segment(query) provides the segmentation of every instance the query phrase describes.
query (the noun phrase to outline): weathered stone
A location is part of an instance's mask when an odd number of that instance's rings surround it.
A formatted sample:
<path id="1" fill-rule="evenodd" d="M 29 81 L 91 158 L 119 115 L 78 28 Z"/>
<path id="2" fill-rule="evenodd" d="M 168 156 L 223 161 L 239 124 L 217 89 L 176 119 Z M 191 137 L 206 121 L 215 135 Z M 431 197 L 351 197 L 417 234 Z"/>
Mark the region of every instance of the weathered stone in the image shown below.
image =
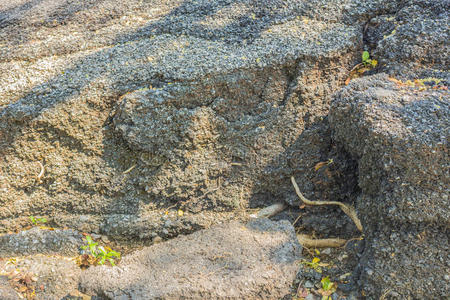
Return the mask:
<path id="1" fill-rule="evenodd" d="M 48 300 L 61 299 L 72 292 L 77 293 L 79 278 L 81 270 L 72 258 L 58 256 L 42 255 L 36 255 L 27 257 L 15 259 L 14 265 L 13 263 L 0 262 L 0 273 L 9 273 L 9 282 L 5 282 L 6 287 L 16 286 L 16 288 L 22 296 L 21 298 L 18 297 L 16 291 L 12 290 L 17 298 L 4 298 L 2 294 L 2 282 L 0 278 L 0 293 L 1 299 L 24 299 L 27 294 L 30 295 L 34 292 L 35 298 Z M 22 290 L 19 288 L 27 288 Z"/>
<path id="2" fill-rule="evenodd" d="M 289 1 L 174 1 L 84 1 L 78 4 L 50 0 L 18 6 L 6 0 L 0 34 L 0 204 L 0 231 L 17 230 L 24 225 L 29 215 L 42 215 L 60 226 L 123 238 L 147 238 L 146 232 L 162 232 L 160 218 L 168 206 L 190 212 L 165 235 L 172 236 L 236 217 L 235 209 L 249 207 L 259 207 L 285 200 L 292 203 L 292 191 L 288 176 L 295 174 L 304 193 L 315 198 L 333 198 L 343 188 L 328 190 L 321 185 L 313 168 L 317 162 L 328 159 L 330 141 L 325 120 L 332 94 L 345 80 L 346 72 L 359 58 L 362 41 L 362 8 L 345 7 L 343 0 Z M 328 187 L 341 180 L 334 176 L 326 183 Z M 381 6 L 374 1 L 368 11 L 377 11 Z M 41 170 L 39 160 L 45 168 L 42 178 L 37 178 Z M 211 218 L 206 214 L 211 211 L 222 213 Z"/>
<path id="3" fill-rule="evenodd" d="M 341 144 L 358 162 L 359 183 L 362 193 L 357 200 L 357 208 L 367 234 L 366 248 L 360 263 L 362 272 L 360 282 L 368 295 L 379 295 L 388 290 L 399 291 L 402 296 L 411 296 L 421 298 L 441 298 L 448 294 L 448 285 L 443 276 L 449 271 L 448 232 L 450 225 L 448 190 L 450 183 L 448 172 L 449 155 L 447 147 L 450 134 L 450 118 L 449 91 L 430 87 L 401 85 L 388 79 L 386 75 L 382 74 L 355 80 L 337 94 L 331 106 L 330 119 L 334 140 Z"/>
<path id="4" fill-rule="evenodd" d="M 293 227 L 287 221 L 275 222 L 265 219 L 257 219 L 245 225 L 237 222 L 220 225 L 185 236 L 181 236 L 166 242 L 143 249 L 123 258 L 119 267 L 112 268 L 107 266 L 91 267 L 81 277 L 81 288 L 88 294 L 102 295 L 114 299 L 123 299 L 128 296 L 134 299 L 177 299 L 186 297 L 196 299 L 251 299 L 279 299 L 288 294 L 298 269 L 297 261 L 300 259 L 301 247 L 298 243 Z"/>
<path id="5" fill-rule="evenodd" d="M 7 300 L 19 300 L 20 298 L 16 291 L 13 288 L 10 284 L 7 276 L 1 276 L 0 274 L 0 299 Z"/>
<path id="6" fill-rule="evenodd" d="M 409 78 L 433 76 L 448 76 L 443 70 L 448 70 L 449 56 L 449 48 L 448 39 L 450 31 L 447 25 L 449 16 L 450 5 L 449 1 L 436 1 L 416 0 L 414 1 L 407 1 L 397 9 L 388 13 L 377 16 L 370 20 L 365 37 L 374 50 L 372 54 L 380 61 L 382 71 L 398 76 Z"/>
<path id="7" fill-rule="evenodd" d="M 30 230 L 22 231 L 16 234 L 6 234 L 0 236 L 0 257 L 17 256 L 22 256 L 40 253 L 53 254 L 62 254 L 69 255 L 78 254 L 79 248 L 83 243 L 81 234 L 71 229 L 65 230 L 56 229 L 54 230 L 40 229 L 39 227 L 35 227 Z"/>
<path id="8" fill-rule="evenodd" d="M 448 175 L 448 161 L 447 140 L 450 135 L 450 121 L 449 117 L 450 107 L 448 102 L 449 92 L 445 90 L 435 90 L 431 88 L 422 92 L 418 87 L 398 86 L 382 74 L 357 80 L 337 94 L 330 113 L 330 122 L 335 140 L 339 141 L 349 153 L 358 158 L 359 174 L 359 185 L 366 196 L 379 197 L 377 201 L 360 201 L 360 207 L 370 210 L 377 208 L 373 213 L 367 215 L 367 222 L 375 222 L 380 220 L 401 222 L 448 224 L 450 217 L 448 206 L 448 192 L 447 188 L 450 183 Z"/>

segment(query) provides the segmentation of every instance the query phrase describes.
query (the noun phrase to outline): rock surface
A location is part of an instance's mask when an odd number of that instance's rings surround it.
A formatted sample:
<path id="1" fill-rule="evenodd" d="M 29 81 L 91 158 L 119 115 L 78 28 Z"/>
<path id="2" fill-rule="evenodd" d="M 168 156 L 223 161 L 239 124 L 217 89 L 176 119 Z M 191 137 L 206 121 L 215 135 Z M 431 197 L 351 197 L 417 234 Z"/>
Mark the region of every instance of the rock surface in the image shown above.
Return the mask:
<path id="1" fill-rule="evenodd" d="M 71 255 L 78 254 L 80 246 L 83 246 L 82 234 L 70 229 L 64 230 L 57 229 L 53 230 L 41 229 L 39 227 L 35 227 L 29 230 L 23 231 L 17 234 L 8 234 L 0 236 L 0 257 L 17 256 L 23 256 L 41 253 L 44 254 L 54 254 Z"/>
<path id="2" fill-rule="evenodd" d="M 376 16 L 369 21 L 365 33 L 365 40 L 373 50 L 373 55 L 382 63 L 378 71 L 390 74 L 366 77 L 354 81 L 336 94 L 332 103 L 329 118 L 333 139 L 358 165 L 358 184 L 362 191 L 355 202 L 366 231 L 366 247 L 354 274 L 366 295 L 378 297 L 384 295 L 393 299 L 414 298 L 444 298 L 449 294 L 450 286 L 444 275 L 450 272 L 449 253 L 449 164 L 448 143 L 450 132 L 448 82 L 449 29 L 447 25 L 449 1 L 406 1 L 397 11 Z"/>
<path id="3" fill-rule="evenodd" d="M 283 201 L 295 207 L 300 205 L 288 178 L 294 175 L 304 195 L 313 200 L 337 200 L 355 204 L 365 227 L 366 238 L 356 256 L 359 262 L 347 287 L 361 286 L 368 297 L 376 298 L 385 293 L 390 297 L 443 298 L 448 292 L 448 244 L 449 218 L 448 201 L 448 81 L 449 1 L 445 0 L 311 0 L 171 0 L 127 1 L 3 0 L 0 4 L 0 234 L 29 227 L 29 216 L 45 216 L 54 226 L 98 234 L 121 241 L 160 241 L 234 219 L 246 220 L 249 209 Z M 297 226 L 324 235 L 339 234 L 348 238 L 355 236 L 354 227 L 342 212 L 324 208 L 299 219 Z M 40 233 L 31 231 L 32 238 L 22 240 L 20 235 L 0 235 L 2 255 L 12 255 L 17 244 L 18 254 L 37 253 Z M 368 50 L 379 66 L 364 74 L 387 73 L 355 80 L 339 92 L 354 65 L 361 62 L 361 50 Z M 45 238 L 43 242 L 56 252 L 79 245 L 71 240 L 62 248 Z M 165 244 L 151 248 L 162 252 Z M 131 264 L 140 258 L 131 255 Z M 99 291 L 109 288 L 98 284 Z M 316 171 L 319 162 L 326 165 Z"/>
<path id="4" fill-rule="evenodd" d="M 188 236 L 181 236 L 166 242 L 143 249 L 123 258 L 119 267 L 113 268 L 105 266 L 89 268 L 81 278 L 81 289 L 87 293 L 105 296 L 110 299 L 178 299 L 182 298 L 207 299 L 246 299 L 250 298 L 279 299 L 288 294 L 298 269 L 298 261 L 301 257 L 301 247 L 297 240 L 293 227 L 287 221 L 275 222 L 265 219 L 257 219 L 245 225 L 237 222 L 214 226 L 210 229 L 199 231 Z"/>
<path id="5" fill-rule="evenodd" d="M 298 173 L 304 193 L 321 197 L 324 188 L 311 182 L 316 175 L 311 166 L 327 157 L 330 140 L 325 134 L 323 117 L 327 115 L 331 94 L 345 81 L 345 68 L 350 68 L 358 58 L 362 40 L 361 23 L 365 9 L 342 5 L 346 1 L 147 1 L 84 1 L 79 4 L 50 0 L 16 5 L 8 0 L 3 6 L 0 52 L 0 151 L 1 187 L 0 231 L 20 229 L 31 215 L 42 215 L 61 226 L 119 237 L 149 238 L 144 232 L 170 236 L 204 227 L 208 224 L 237 217 L 233 210 L 243 207 L 257 207 L 293 198 L 287 175 Z M 192 213 L 167 234 L 162 225 L 161 214 L 174 205 Z M 374 0 L 367 9 L 376 11 L 383 6 Z M 39 162 L 45 167 L 43 177 L 37 178 L 41 170 Z M 224 213 L 213 217 L 207 214 L 212 211 Z M 337 195 L 327 190 L 326 198 Z"/>
<path id="6" fill-rule="evenodd" d="M 29 295 L 29 299 L 40 299 L 47 300 L 60 299 L 73 293 L 77 293 L 79 278 L 82 271 L 72 258 L 53 255 L 35 255 L 15 259 L 13 263 L 4 262 L 0 261 L 0 273 L 8 274 L 3 282 L 0 279 L 0 294 L 2 300 L 11 298 L 3 298 L 2 289 L 3 289 L 16 297 L 12 299 L 24 299 L 18 295 Z"/>
<path id="7" fill-rule="evenodd" d="M 8 282 L 8 278 L 5 276 L 0 276 L 0 295 L 1 299 L 8 300 L 16 300 L 20 299 L 20 298 L 15 290 L 10 286 Z"/>
<path id="8" fill-rule="evenodd" d="M 330 111 L 330 120 L 334 138 L 358 161 L 359 185 L 363 192 L 357 200 L 358 211 L 368 234 L 365 252 L 361 261 L 361 283 L 368 295 L 383 293 L 389 290 L 401 291 L 401 295 L 422 298 L 441 298 L 448 294 L 450 284 L 443 276 L 450 271 L 448 230 L 450 226 L 450 217 L 448 193 L 449 180 L 448 171 L 449 166 L 448 139 L 450 135 L 450 114 L 449 91 L 443 90 L 403 85 L 388 79 L 387 75 L 376 75 L 356 80 L 339 92 L 333 102 Z"/>

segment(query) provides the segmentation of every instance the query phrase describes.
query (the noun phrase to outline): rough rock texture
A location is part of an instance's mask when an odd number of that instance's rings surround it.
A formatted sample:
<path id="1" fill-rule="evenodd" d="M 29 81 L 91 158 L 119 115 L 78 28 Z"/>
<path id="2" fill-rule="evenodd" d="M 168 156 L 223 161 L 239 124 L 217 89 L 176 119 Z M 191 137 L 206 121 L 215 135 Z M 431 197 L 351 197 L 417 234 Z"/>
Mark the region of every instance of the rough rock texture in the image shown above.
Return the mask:
<path id="1" fill-rule="evenodd" d="M 38 253 L 55 254 L 63 254 L 67 255 L 76 254 L 79 252 L 79 248 L 83 243 L 81 234 L 71 229 L 63 230 L 58 229 L 52 230 L 42 229 L 35 227 L 29 230 L 23 231 L 17 234 L 8 234 L 0 236 L 0 257 L 17 256 L 29 255 Z"/>
<path id="2" fill-rule="evenodd" d="M 334 142 L 355 160 L 358 166 L 358 183 L 361 193 L 355 202 L 366 231 L 366 249 L 353 275 L 360 278 L 356 281 L 368 296 L 377 298 L 384 294 L 391 299 L 418 298 L 446 298 L 450 291 L 448 274 L 450 270 L 449 241 L 450 221 L 449 200 L 449 165 L 448 143 L 450 134 L 448 74 L 449 36 L 448 20 L 449 1 L 405 1 L 393 12 L 378 15 L 370 19 L 365 29 L 364 40 L 372 50 L 371 54 L 381 63 L 378 71 L 390 74 L 367 77 L 354 81 L 337 93 L 332 103 L 329 118 Z"/>
<path id="3" fill-rule="evenodd" d="M 435 1 L 418 0 L 414 1 L 404 1 L 394 13 L 378 15 L 369 21 L 365 34 L 365 38 L 369 46 L 374 49 L 373 55 L 379 59 L 383 71 L 393 75 L 412 78 L 424 77 L 432 75 L 440 77 L 448 77 L 449 55 L 449 45 L 448 41 L 449 33 L 448 22 L 450 6 L 450 1 Z"/>
<path id="4" fill-rule="evenodd" d="M 375 298 L 385 291 L 392 297 L 438 298 L 448 294 L 448 279 L 440 275 L 448 272 L 448 110 L 448 24 L 449 1 L 445 0 L 330 0 L 131 0 L 127 1 L 3 0 L 0 4 L 0 233 L 21 230 L 29 224 L 28 216 L 45 216 L 55 225 L 126 240 L 158 240 L 192 232 L 231 219 L 246 219 L 246 209 L 284 201 L 292 205 L 299 204 L 288 179 L 294 175 L 303 193 L 312 200 L 356 201 L 359 216 L 365 224 L 366 249 L 353 277 L 369 297 Z M 368 50 L 380 65 L 368 73 L 384 72 L 397 79 L 393 82 L 380 75 L 355 81 L 336 95 L 332 113 L 328 116 L 332 94 L 342 87 L 351 68 L 358 63 L 362 49 Z M 298 225 L 327 235 L 336 229 L 352 237 L 352 224 L 334 217 L 346 216 L 330 209 L 324 213 L 302 218 Z M 331 162 L 316 172 L 316 163 Z M 423 281 L 431 275 L 433 281 Z"/>
<path id="5" fill-rule="evenodd" d="M 16 300 L 20 299 L 20 298 L 17 293 L 9 283 L 8 281 L 8 277 L 6 276 L 0 276 L 0 299 L 7 300 Z"/>
<path id="6" fill-rule="evenodd" d="M 181 236 L 166 242 L 146 248 L 122 259 L 120 267 L 114 268 L 103 266 L 89 268 L 81 278 L 81 288 L 88 294 L 94 294 L 112 299 L 178 299 L 182 298 L 205 299 L 279 299 L 288 294 L 298 269 L 297 262 L 300 258 L 301 247 L 297 240 L 293 227 L 286 221 L 274 222 L 267 219 L 257 219 L 245 225 L 237 222 L 217 226 L 185 236 Z"/>
<path id="7" fill-rule="evenodd" d="M 450 283 L 443 277 L 450 272 L 449 239 L 450 218 L 449 203 L 449 164 L 448 141 L 450 134 L 450 113 L 449 94 L 448 90 L 421 89 L 417 87 L 403 86 L 388 79 L 387 75 L 376 75 L 356 80 L 337 94 L 330 111 L 330 121 L 333 131 L 333 137 L 358 161 L 359 183 L 362 193 L 357 202 L 358 211 L 368 233 L 365 256 L 362 260 L 362 273 L 360 282 L 368 295 L 378 294 L 390 289 L 404 296 L 411 296 L 419 298 L 442 298 L 449 293 Z"/>
<path id="8" fill-rule="evenodd" d="M 330 141 L 326 121 L 331 95 L 345 80 L 346 70 L 358 61 L 362 43 L 362 24 L 371 14 L 395 8 L 380 1 L 369 1 L 361 6 L 355 1 L 280 1 L 117 1 L 113 0 L 72 2 L 48 0 L 44 1 L 2 1 L 0 42 L 0 231 L 17 230 L 24 226 L 29 215 L 44 215 L 56 225 L 123 238 L 149 238 L 155 235 L 167 237 L 203 228 L 219 221 L 236 217 L 236 209 L 261 206 L 284 200 L 291 202 L 295 199 L 287 176 L 296 174 L 304 194 L 316 198 L 345 198 L 338 193 L 349 188 L 344 186 L 330 190 L 321 185 L 313 168 L 315 163 L 329 158 Z M 190 212 L 168 230 L 161 217 L 169 207 Z M 327 187 L 340 186 L 341 178 L 330 177 Z M 39 179 L 40 161 L 44 167 L 44 174 Z"/>
<path id="9" fill-rule="evenodd" d="M 15 260 L 14 264 L 10 264 L 0 261 L 0 273 L 5 273 L 9 274 L 3 282 L 0 278 L 0 293 L 1 299 L 24 299 L 19 297 L 18 294 L 22 295 L 27 295 L 19 287 L 27 287 L 29 292 L 35 291 L 35 299 L 49 300 L 60 299 L 70 294 L 77 294 L 78 283 L 81 270 L 73 259 L 69 259 L 61 256 L 36 255 L 28 257 L 20 258 Z M 6 291 L 15 296 L 15 298 L 3 298 L 2 292 L 2 288 Z"/>

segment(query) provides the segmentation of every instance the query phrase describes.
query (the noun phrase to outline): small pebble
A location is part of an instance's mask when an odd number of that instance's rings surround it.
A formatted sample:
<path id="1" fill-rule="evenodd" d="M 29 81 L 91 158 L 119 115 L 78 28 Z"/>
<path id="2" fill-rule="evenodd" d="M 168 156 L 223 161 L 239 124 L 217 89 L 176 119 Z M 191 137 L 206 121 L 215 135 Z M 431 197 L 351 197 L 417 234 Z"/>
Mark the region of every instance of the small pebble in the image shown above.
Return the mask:
<path id="1" fill-rule="evenodd" d="M 315 296 L 313 294 L 309 294 L 303 299 L 308 300 L 315 300 Z"/>
<path id="2" fill-rule="evenodd" d="M 308 280 L 304 283 L 304 287 L 307 288 L 313 288 L 314 286 L 314 284 L 310 281 Z"/>
<path id="3" fill-rule="evenodd" d="M 346 273 L 344 274 L 339 276 L 339 280 L 342 281 L 344 280 L 352 274 L 350 273 Z"/>
<path id="4" fill-rule="evenodd" d="M 348 292 L 352 291 L 355 287 L 353 284 L 349 283 L 340 283 L 338 286 L 339 290 L 343 291 L 344 292 Z"/>
<path id="5" fill-rule="evenodd" d="M 313 274 L 315 280 L 321 280 L 322 278 L 322 274 L 316 271 L 313 271 L 312 275 Z"/>
<path id="6" fill-rule="evenodd" d="M 101 238 L 102 237 L 98 234 L 92 233 L 91 235 L 92 239 L 97 240 Z"/>
<path id="7" fill-rule="evenodd" d="M 322 253 L 328 255 L 332 254 L 331 253 L 331 249 L 329 248 L 327 248 L 323 250 Z"/>
<path id="8" fill-rule="evenodd" d="M 345 254 L 343 254 L 337 258 L 339 259 L 337 260 L 341 261 L 349 257 L 348 256 L 348 255 L 344 253 Z"/>

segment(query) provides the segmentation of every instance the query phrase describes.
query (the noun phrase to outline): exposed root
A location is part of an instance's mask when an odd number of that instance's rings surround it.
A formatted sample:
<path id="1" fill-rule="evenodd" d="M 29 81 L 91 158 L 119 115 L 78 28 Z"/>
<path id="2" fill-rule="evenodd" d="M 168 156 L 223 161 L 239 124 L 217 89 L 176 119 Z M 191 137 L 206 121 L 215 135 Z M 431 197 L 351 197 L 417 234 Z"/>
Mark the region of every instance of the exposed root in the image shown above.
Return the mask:
<path id="1" fill-rule="evenodd" d="M 136 164 L 132 166 L 128 169 L 122 172 L 122 174 L 126 174 L 132 171 L 137 165 Z"/>
<path id="2" fill-rule="evenodd" d="M 284 210 L 287 206 L 285 203 L 279 202 L 264 208 L 261 210 L 256 214 L 252 214 L 250 217 L 256 218 L 271 217 L 275 215 Z"/>
<path id="3" fill-rule="evenodd" d="M 297 237 L 301 245 L 308 248 L 325 248 L 340 247 L 344 245 L 347 241 L 348 240 L 338 238 L 320 239 L 313 239 L 311 238 L 307 235 L 301 234 L 297 234 Z"/>
<path id="4" fill-rule="evenodd" d="M 299 188 L 294 178 L 295 177 L 291 177 L 291 181 L 298 196 L 302 202 L 308 205 L 318 206 L 321 205 L 338 205 L 352 220 L 358 229 L 358 230 L 362 232 L 363 228 L 354 208 L 346 205 L 340 202 L 334 201 L 311 201 L 304 197 Z M 298 234 L 297 236 L 300 243 L 301 244 L 306 247 L 324 248 L 327 247 L 339 247 L 344 246 L 347 242 L 347 240 L 337 238 L 325 239 L 312 239 L 306 235 Z"/>
<path id="5" fill-rule="evenodd" d="M 363 232 L 363 228 L 354 208 L 350 206 L 348 206 L 343 203 L 335 201 L 311 201 L 304 197 L 299 188 L 294 178 L 295 177 L 291 177 L 291 180 L 295 190 L 299 198 L 306 204 L 315 206 L 326 205 L 338 205 L 344 212 L 346 214 L 350 217 L 355 224 L 359 231 Z"/>

